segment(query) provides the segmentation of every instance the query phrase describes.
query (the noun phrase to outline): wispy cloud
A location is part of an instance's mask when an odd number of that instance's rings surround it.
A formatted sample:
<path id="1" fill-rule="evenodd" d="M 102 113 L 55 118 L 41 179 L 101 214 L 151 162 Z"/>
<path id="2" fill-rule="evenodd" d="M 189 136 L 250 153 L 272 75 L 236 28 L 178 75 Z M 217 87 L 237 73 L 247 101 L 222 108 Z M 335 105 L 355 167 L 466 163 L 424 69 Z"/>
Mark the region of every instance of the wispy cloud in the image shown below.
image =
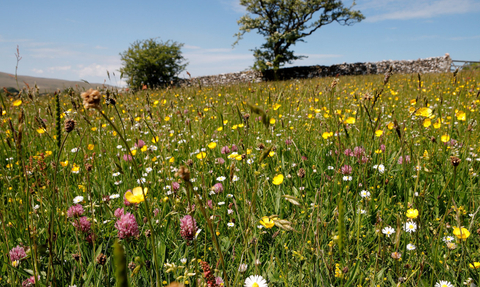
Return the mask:
<path id="1" fill-rule="evenodd" d="M 242 13 L 242 14 L 246 13 L 246 10 L 244 6 L 240 5 L 238 0 L 219 0 L 220 3 L 226 8 L 235 12 Z"/>
<path id="2" fill-rule="evenodd" d="M 367 22 L 376 22 L 386 20 L 392 20 L 425 19 L 431 18 L 442 15 L 453 14 L 462 14 L 480 11 L 480 2 L 473 0 L 399 0 L 370 0 L 360 4 L 356 8 L 365 13 Z"/>

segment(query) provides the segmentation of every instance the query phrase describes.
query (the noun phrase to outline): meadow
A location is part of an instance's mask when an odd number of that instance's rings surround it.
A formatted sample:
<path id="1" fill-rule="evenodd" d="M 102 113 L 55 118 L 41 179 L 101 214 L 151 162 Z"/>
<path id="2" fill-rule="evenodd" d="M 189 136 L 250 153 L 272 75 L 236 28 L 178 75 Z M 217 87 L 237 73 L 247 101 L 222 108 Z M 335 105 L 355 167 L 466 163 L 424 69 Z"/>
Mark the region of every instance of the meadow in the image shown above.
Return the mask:
<path id="1" fill-rule="evenodd" d="M 458 73 L 354 76 L 207 87 L 196 86 L 137 91 L 67 89 L 54 95 L 39 96 L 33 91 L 25 91 L 20 95 L 1 94 L 0 210 L 1 240 L 0 286 L 311 286 L 476 286 L 480 278 L 480 199 L 479 194 L 480 142 L 478 128 L 480 101 L 480 71 L 471 70 Z"/>

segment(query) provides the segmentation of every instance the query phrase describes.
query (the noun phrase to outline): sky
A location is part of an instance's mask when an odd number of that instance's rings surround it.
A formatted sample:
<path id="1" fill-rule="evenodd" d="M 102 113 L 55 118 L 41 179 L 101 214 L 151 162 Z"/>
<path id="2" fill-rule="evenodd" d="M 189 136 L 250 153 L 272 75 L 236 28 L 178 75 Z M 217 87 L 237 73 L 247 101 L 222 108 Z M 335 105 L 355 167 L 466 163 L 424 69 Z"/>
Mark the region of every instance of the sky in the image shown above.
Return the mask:
<path id="1" fill-rule="evenodd" d="M 21 59 L 18 63 L 18 74 L 39 77 L 72 80 L 85 80 L 92 83 L 104 83 L 115 85 L 124 85 L 124 80 L 119 78 L 119 70 L 122 65 L 120 54 L 128 49 L 134 41 L 155 38 L 164 41 L 173 41 L 183 44 L 182 53 L 188 63 L 187 69 L 178 76 L 187 78 L 186 71 L 194 77 L 236 72 L 247 70 L 253 65 L 254 59 L 251 50 L 262 45 L 265 39 L 254 31 L 246 34 L 236 47 L 232 47 L 239 28 L 237 20 L 247 12 L 238 0 L 83 0 L 56 1 L 20 0 L 1 0 L 2 12 L 0 23 L 0 71 L 14 74 L 17 63 L 16 53 L 18 46 Z M 292 48 L 296 54 L 309 57 L 286 66 L 330 65 L 342 63 L 371 62 L 386 60 L 409 60 L 442 56 L 447 52 L 455 60 L 480 61 L 480 0 L 356 0 L 354 10 L 360 10 L 366 19 L 352 26 L 345 26 L 335 23 L 322 27 Z M 352 0 L 343 1 L 345 6 L 350 7 Z M 108 70 L 111 77 L 107 77 Z"/>

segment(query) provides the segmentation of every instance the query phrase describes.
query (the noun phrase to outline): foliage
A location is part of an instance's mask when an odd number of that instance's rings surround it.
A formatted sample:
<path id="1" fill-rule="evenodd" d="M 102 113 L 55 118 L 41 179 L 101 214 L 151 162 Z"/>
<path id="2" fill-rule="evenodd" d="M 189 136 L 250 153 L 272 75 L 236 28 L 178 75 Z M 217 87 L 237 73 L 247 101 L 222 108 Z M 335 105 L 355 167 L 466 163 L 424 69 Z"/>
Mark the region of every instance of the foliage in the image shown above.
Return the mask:
<path id="1" fill-rule="evenodd" d="M 0 286 L 19 286 L 36 272 L 40 277 L 40 286 L 113 286 L 121 280 L 125 286 L 153 286 L 157 280 L 163 287 L 175 281 L 188 286 L 207 275 L 224 278 L 225 286 L 244 286 L 245 280 L 259 274 L 272 286 L 432 286 L 443 279 L 461 287 L 468 279 L 479 286 L 480 248 L 480 196 L 479 70 L 459 71 L 454 81 L 451 73 L 420 75 L 371 75 L 206 87 L 184 87 L 134 92 L 103 90 L 99 110 L 86 110 L 82 107 L 79 88 L 59 94 L 61 120 L 76 120 L 73 130 L 61 130 L 62 147 L 57 147 L 55 96 L 29 97 L 23 93 L 15 98 L 5 97 L 0 122 L 0 251 Z M 124 199 L 128 191 L 141 198 L 130 203 Z M 148 191 L 140 194 L 136 188 L 143 185 Z M 220 249 L 227 273 L 220 263 Z M 205 262 L 212 268 L 202 273 Z"/>
<path id="2" fill-rule="evenodd" d="M 245 33 L 255 30 L 260 34 L 265 37 L 266 42 L 259 48 L 253 49 L 256 60 L 254 67 L 261 70 L 265 70 L 271 67 L 277 69 L 282 66 L 295 60 L 305 58 L 305 56 L 296 56 L 290 47 L 313 33 L 318 29 L 333 22 L 337 22 L 343 25 L 351 25 L 361 21 L 365 17 L 358 11 L 345 7 L 341 1 L 333 0 L 310 0 L 306 1 L 292 0 L 241 0 L 240 4 L 246 7 L 247 14 L 242 17 L 238 21 L 240 32 L 236 34 L 237 38 L 236 44 L 241 39 Z"/>
<path id="3" fill-rule="evenodd" d="M 121 74 L 126 77 L 128 85 L 132 88 L 138 89 L 144 86 L 151 88 L 161 87 L 169 84 L 173 81 L 177 81 L 177 75 L 184 70 L 187 64 L 181 52 L 182 44 L 170 41 L 164 42 L 152 38 L 146 40 L 134 42 L 127 50 L 120 54 L 123 66 L 120 70 Z"/>

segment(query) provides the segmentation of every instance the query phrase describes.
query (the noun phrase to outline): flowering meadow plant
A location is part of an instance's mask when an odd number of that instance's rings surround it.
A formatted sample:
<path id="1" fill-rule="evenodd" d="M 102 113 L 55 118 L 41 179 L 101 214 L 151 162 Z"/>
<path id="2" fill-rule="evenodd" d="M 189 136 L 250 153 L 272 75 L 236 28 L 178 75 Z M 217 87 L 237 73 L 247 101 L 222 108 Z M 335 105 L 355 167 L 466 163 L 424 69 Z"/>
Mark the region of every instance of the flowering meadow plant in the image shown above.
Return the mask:
<path id="1" fill-rule="evenodd" d="M 190 86 L 138 91 L 108 87 L 98 90 L 67 89 L 52 95 L 40 95 L 34 90 L 26 89 L 15 95 L 2 93 L 0 107 L 0 178 L 2 188 L 0 206 L 0 246 L 5 257 L 0 263 L 0 286 L 7 286 L 162 286 L 447 286 L 479 286 L 477 272 L 480 268 L 479 212 L 480 134 L 480 71 L 473 69 L 455 73 L 415 75 L 389 74 L 242 84 L 227 86 L 204 86 L 192 81 Z"/>

